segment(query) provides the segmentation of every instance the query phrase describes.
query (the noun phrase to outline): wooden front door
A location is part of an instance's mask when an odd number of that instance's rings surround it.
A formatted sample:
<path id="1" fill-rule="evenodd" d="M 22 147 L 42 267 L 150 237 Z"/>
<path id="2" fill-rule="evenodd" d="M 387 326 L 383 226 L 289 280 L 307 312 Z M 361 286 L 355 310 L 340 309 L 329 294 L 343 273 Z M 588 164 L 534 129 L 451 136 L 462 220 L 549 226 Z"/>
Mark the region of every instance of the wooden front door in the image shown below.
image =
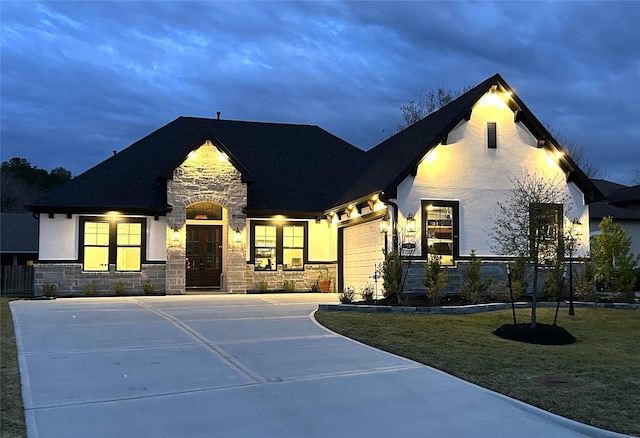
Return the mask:
<path id="1" fill-rule="evenodd" d="M 220 279 L 222 271 L 222 225 L 187 225 L 186 232 L 186 287 L 216 288 L 220 288 Z"/>

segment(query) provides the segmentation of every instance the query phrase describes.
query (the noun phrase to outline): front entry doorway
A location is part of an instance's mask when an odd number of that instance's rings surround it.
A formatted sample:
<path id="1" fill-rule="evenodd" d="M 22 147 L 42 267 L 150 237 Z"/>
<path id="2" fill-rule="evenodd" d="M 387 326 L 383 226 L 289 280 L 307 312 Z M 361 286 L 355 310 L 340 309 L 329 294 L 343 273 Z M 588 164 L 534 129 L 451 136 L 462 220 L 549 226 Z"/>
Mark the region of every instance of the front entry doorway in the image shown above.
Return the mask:
<path id="1" fill-rule="evenodd" d="M 187 225 L 186 230 L 186 288 L 220 288 L 221 284 L 222 262 L 222 225 Z"/>

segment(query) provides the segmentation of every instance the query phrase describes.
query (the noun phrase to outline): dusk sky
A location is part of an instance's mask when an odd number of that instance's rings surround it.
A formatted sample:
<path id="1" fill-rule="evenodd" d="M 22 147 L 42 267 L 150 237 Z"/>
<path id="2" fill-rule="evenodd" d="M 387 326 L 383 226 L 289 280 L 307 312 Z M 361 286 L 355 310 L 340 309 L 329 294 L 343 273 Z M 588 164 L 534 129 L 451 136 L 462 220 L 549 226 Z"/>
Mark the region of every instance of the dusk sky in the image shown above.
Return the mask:
<path id="1" fill-rule="evenodd" d="M 216 118 L 216 110 L 226 119 L 317 125 L 364 150 L 374 146 L 401 121 L 402 104 L 440 86 L 454 91 L 477 83 L 498 72 L 542 122 L 580 146 L 607 179 L 629 185 L 640 172 L 640 2 L 253 2 L 92 2 L 16 2 L 1 0 L 1 160 L 19 156 L 44 169 L 62 166 L 77 175 L 181 115 Z"/>

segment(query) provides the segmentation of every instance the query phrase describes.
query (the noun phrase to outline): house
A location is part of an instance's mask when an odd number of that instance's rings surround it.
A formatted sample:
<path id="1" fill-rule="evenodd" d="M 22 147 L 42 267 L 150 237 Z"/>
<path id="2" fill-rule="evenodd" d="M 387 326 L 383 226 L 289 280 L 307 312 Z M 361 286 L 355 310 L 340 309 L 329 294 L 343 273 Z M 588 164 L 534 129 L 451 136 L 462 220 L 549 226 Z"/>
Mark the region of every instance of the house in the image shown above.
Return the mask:
<path id="1" fill-rule="evenodd" d="M 334 291 L 349 286 L 358 289 L 375 281 L 376 266 L 384 258 L 384 248 L 396 243 L 401 230 L 410 230 L 416 238 L 406 249 L 415 260 L 425 260 L 430 252 L 442 256 L 444 263 L 454 267 L 463 265 L 472 249 L 482 257 L 499 263 L 500 256 L 491 252 L 491 239 L 487 231 L 497 208 L 495 202 L 506 197 L 511 187 L 510 176 L 526 171 L 561 181 L 571 200 L 571 215 L 588 225 L 589 205 L 603 196 L 517 96 L 500 75 L 496 74 L 424 119 L 365 152 L 315 126 L 179 117 L 28 206 L 40 219 L 40 258 L 36 268 L 36 288 L 45 283 L 57 283 L 58 294 L 82 294 L 86 283 L 96 284 L 100 293 L 109 293 L 115 282 L 125 282 L 129 289 L 140 289 L 145 282 L 170 295 L 194 289 L 218 289 L 232 293 L 285 288 L 285 282 L 299 290 L 310 290 L 321 272 L 335 278 Z M 416 273 L 408 287 L 421 289 Z M 589 245 L 587 236 L 581 238 L 582 251 Z"/>
<path id="2" fill-rule="evenodd" d="M 2 294 L 33 294 L 33 266 L 38 258 L 38 222 L 31 213 L 0 213 L 0 248 L 1 260 L 0 287 Z"/>
<path id="3" fill-rule="evenodd" d="M 32 265 L 38 258 L 38 221 L 34 219 L 32 213 L 0 213 L 0 244 L 1 262 L 2 266 L 15 265 Z"/>
<path id="4" fill-rule="evenodd" d="M 632 186 L 628 186 L 601 179 L 592 179 L 593 182 L 606 199 L 593 203 L 590 207 L 590 237 L 600 233 L 599 226 L 600 221 L 605 217 L 611 217 L 615 223 L 620 224 L 632 241 L 630 251 L 636 255 L 640 254 L 640 185 Z"/>

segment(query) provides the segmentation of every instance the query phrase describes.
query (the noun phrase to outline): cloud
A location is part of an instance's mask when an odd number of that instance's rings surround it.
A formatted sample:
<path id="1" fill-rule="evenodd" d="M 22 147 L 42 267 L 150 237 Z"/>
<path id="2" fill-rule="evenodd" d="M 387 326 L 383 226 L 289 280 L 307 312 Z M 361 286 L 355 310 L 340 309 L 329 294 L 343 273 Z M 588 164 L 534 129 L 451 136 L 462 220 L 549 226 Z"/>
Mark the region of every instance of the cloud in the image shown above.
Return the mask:
<path id="1" fill-rule="evenodd" d="M 635 42 L 640 40 L 640 2 L 146 2 L 2 2 L 2 159 L 21 155 L 42 168 L 65 166 L 77 174 L 180 115 L 212 117 L 220 110 L 223 118 L 294 123 L 315 124 L 365 149 L 382 140 L 383 130 L 393 129 L 401 118 L 400 106 L 421 91 L 441 86 L 455 90 L 476 83 L 499 71 L 539 118 L 583 146 L 587 155 L 623 183 L 640 159 L 638 149 L 640 111 L 633 96 L 640 96 L 640 50 Z"/>

